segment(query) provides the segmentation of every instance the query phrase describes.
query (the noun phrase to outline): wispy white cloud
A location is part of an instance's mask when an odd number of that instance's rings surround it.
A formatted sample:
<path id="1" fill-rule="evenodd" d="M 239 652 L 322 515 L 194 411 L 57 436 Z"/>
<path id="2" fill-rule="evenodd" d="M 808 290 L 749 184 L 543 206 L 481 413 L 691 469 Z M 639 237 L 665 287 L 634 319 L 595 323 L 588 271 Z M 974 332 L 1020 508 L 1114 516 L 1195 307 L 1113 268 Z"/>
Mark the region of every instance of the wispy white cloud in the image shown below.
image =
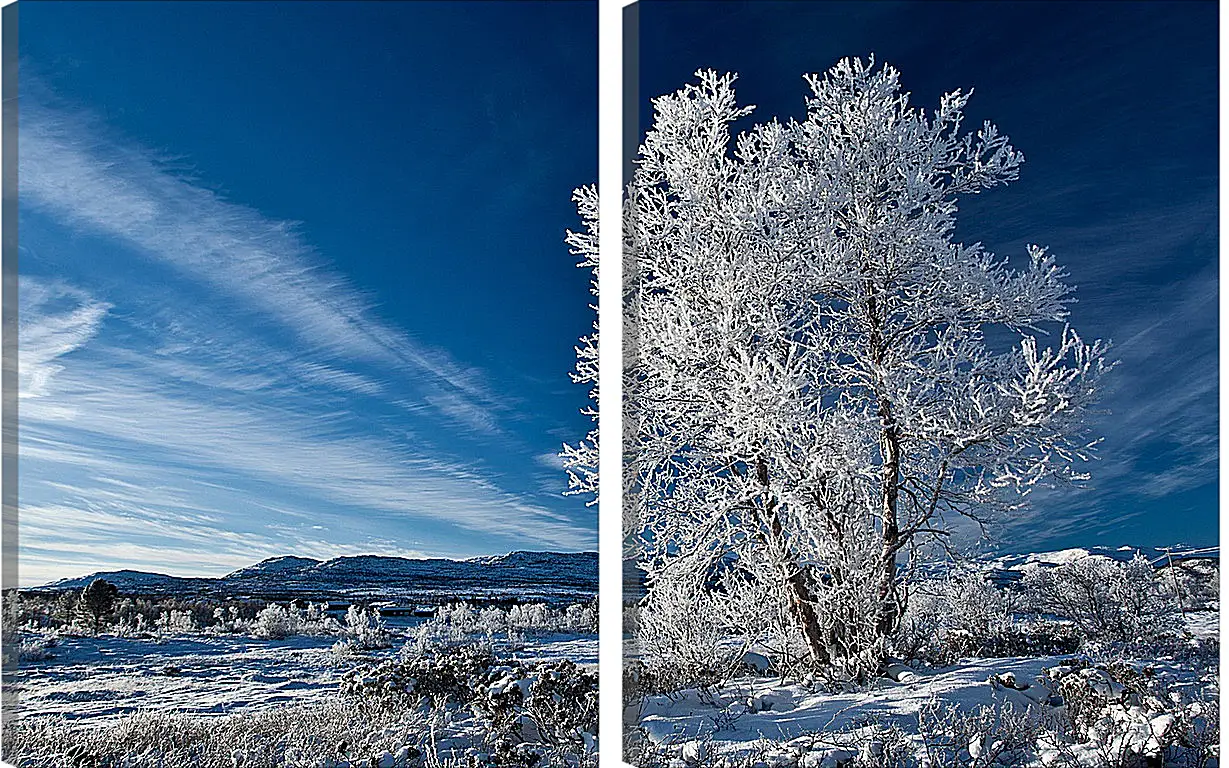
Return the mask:
<path id="1" fill-rule="evenodd" d="M 112 239 L 120 246 L 122 270 L 142 261 L 174 278 L 150 292 L 120 280 L 101 296 L 65 283 L 22 277 L 22 582 L 28 584 L 99 569 L 127 567 L 214 575 L 268 556 L 292 553 L 320 557 L 371 552 L 468 556 L 495 548 L 592 548 L 592 527 L 537 501 L 531 482 L 509 492 L 480 458 L 451 458 L 415 432 L 459 433 L 504 442 L 516 440 L 499 421 L 514 414 L 484 374 L 382 320 L 364 294 L 328 268 L 291 225 L 231 202 L 170 168 L 149 151 L 111 139 L 85 115 L 36 99 L 23 102 L 20 171 L 22 210 L 36 211 L 59 227 Z"/>
<path id="2" fill-rule="evenodd" d="M 339 370 L 322 364 L 300 361 L 292 364 L 293 371 L 304 381 L 325 387 L 338 389 L 362 395 L 375 396 L 382 394 L 385 388 L 380 382 L 370 378 L 356 373 Z"/>
<path id="3" fill-rule="evenodd" d="M 94 300 L 84 293 L 61 285 L 23 278 L 19 286 L 19 304 L 25 311 L 19 321 L 19 396 L 23 398 L 43 397 L 48 394 L 52 377 L 64 369 L 55 361 L 78 348 L 95 335 L 111 305 Z"/>
<path id="4" fill-rule="evenodd" d="M 50 342 L 37 348 L 77 351 L 89 341 L 89 364 L 60 366 L 52 396 L 31 399 L 23 406 L 22 465 L 39 467 L 23 484 L 27 498 L 37 485 L 76 505 L 74 515 L 65 515 L 66 503 L 34 505 L 33 510 L 55 508 L 58 519 L 41 525 L 28 509 L 22 517 L 22 534 L 38 544 L 22 556 L 54 546 L 81 556 L 92 548 L 115 564 L 122 549 L 129 564 L 149 553 L 133 540 L 134 535 L 162 537 L 164 546 L 247 553 L 237 559 L 301 552 L 314 540 L 304 529 L 320 517 L 281 509 L 268 516 L 269 521 L 298 519 L 299 539 L 278 536 L 275 544 L 235 530 L 236 513 L 192 490 L 206 476 L 246 478 L 306 499 L 318 499 L 366 520 L 356 528 L 378 529 L 382 518 L 390 530 L 411 530 L 415 520 L 504 539 L 512 546 L 576 549 L 592 546 L 592 530 L 518 494 L 506 492 L 484 474 L 462 464 L 447 461 L 376 433 L 356 433 L 346 427 L 344 416 L 321 406 L 317 398 L 284 385 L 264 389 L 270 397 L 245 396 L 220 401 L 215 387 L 177 389 L 167 385 L 182 374 L 166 368 L 163 355 L 115 347 L 90 333 L 68 334 L 73 342 Z M 23 330 L 30 338 L 54 340 L 66 323 L 60 312 L 39 313 L 45 302 L 28 305 Z M 345 385 L 348 392 L 376 393 L 324 366 L 298 367 L 293 373 Z M 350 541 L 311 545 L 315 553 L 331 556 L 353 545 Z M 59 290 L 82 307 L 101 303 L 76 288 Z M 60 479 L 69 471 L 89 471 L 88 483 Z M 94 545 L 108 537 L 121 548 Z M 125 523 L 140 520 L 139 532 Z M 41 283 L 30 281 L 37 294 Z"/>
<path id="5" fill-rule="evenodd" d="M 459 423 L 466 425 L 480 433 L 491 435 L 499 434 L 501 430 L 489 409 L 473 402 L 457 392 L 438 391 L 425 396 L 426 402 Z"/>
<path id="6" fill-rule="evenodd" d="M 262 409 L 232 408 L 159 393 L 124 373 L 91 374 L 90 381 L 74 380 L 63 398 L 75 410 L 74 429 L 91 435 L 92 439 L 133 444 L 155 451 L 161 462 L 175 456 L 181 461 L 276 482 L 353 507 L 439 520 L 465 528 L 563 547 L 581 547 L 590 537 L 589 532 L 562 524 L 557 514 L 512 495 L 499 492 L 470 470 L 438 462 L 382 440 L 358 436 L 340 436 L 310 416 Z M 27 408 L 24 418 L 37 423 L 44 414 L 36 408 Z"/>
<path id="7" fill-rule="evenodd" d="M 556 471 L 560 480 L 564 477 L 564 464 L 563 457 L 557 452 L 548 452 L 540 454 L 535 457 L 535 461 L 540 465 L 546 469 Z"/>
<path id="8" fill-rule="evenodd" d="M 252 209 L 229 201 L 172 170 L 149 150 L 114 141 L 85 114 L 34 102 L 23 104 L 18 175 L 23 206 L 42 211 L 72 225 L 112 237 L 206 285 L 241 306 L 269 318 L 295 334 L 304 347 L 344 359 L 372 362 L 425 377 L 438 390 L 432 399 L 442 415 L 483 430 L 505 406 L 488 387 L 481 372 L 456 362 L 445 352 L 419 342 L 378 318 L 368 300 L 343 277 L 328 270 L 290 222 L 271 219 Z"/>

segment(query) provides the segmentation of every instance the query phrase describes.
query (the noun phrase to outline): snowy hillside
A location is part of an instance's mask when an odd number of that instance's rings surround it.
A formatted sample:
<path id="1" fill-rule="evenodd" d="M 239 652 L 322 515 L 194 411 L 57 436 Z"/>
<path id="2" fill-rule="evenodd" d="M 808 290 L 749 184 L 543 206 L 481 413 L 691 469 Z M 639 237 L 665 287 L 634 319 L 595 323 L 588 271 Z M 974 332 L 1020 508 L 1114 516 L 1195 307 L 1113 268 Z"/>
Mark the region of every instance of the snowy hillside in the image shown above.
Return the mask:
<path id="1" fill-rule="evenodd" d="M 124 594 L 231 597 L 346 599 L 376 597 L 425 601 L 471 599 L 532 599 L 554 601 L 582 599 L 597 594 L 597 553 L 514 552 L 507 555 L 463 560 L 437 559 L 414 559 L 368 555 L 335 558 L 326 561 L 290 556 L 272 558 L 217 578 L 187 578 L 128 570 L 96 573 L 36 587 L 31 591 L 55 591 L 82 588 L 97 577 L 115 584 Z"/>
<path id="2" fill-rule="evenodd" d="M 1089 557 L 1093 557 L 1127 563 L 1138 553 L 1144 555 L 1155 568 L 1164 568 L 1171 564 L 1191 564 L 1202 561 L 1214 564 L 1219 562 L 1219 547 L 1178 547 L 1166 548 L 1121 546 L 1116 548 L 1104 547 L 1074 548 L 1055 551 L 1011 554 L 982 558 L 979 562 L 985 566 L 991 579 L 1001 583 L 1019 581 L 1029 570 L 1052 568 Z"/>

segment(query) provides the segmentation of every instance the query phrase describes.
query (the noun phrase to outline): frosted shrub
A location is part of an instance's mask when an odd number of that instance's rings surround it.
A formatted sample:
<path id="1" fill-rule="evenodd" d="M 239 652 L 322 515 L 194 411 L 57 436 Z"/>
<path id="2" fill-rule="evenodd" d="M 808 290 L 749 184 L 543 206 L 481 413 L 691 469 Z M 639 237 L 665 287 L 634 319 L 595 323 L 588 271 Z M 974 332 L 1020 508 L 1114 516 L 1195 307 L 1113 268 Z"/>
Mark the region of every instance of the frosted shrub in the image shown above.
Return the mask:
<path id="1" fill-rule="evenodd" d="M 212 613 L 212 620 L 205 631 L 210 634 L 232 634 L 243 631 L 243 623 L 235 606 L 223 607 L 218 605 Z"/>
<path id="2" fill-rule="evenodd" d="M 591 604 L 571 604 L 565 610 L 563 621 L 563 627 L 568 631 L 582 633 L 597 633 L 597 625 L 598 621 L 596 599 Z"/>
<path id="3" fill-rule="evenodd" d="M 1061 694 L 1064 704 L 1059 712 L 1065 721 L 1058 730 L 1069 744 L 1054 742 L 1055 750 L 1079 762 L 1073 764 L 1123 768 L 1148 765 L 1185 766 L 1214 766 L 1219 736 L 1219 709 L 1215 696 L 1191 697 L 1189 689 L 1120 661 L 1096 665 L 1076 661 L 1047 669 L 1047 674 L 1053 687 Z"/>
<path id="4" fill-rule="evenodd" d="M 317 623 L 325 621 L 331 618 L 327 613 L 328 603 L 319 603 L 309 602 L 305 609 L 304 618 L 307 623 Z"/>
<path id="5" fill-rule="evenodd" d="M 493 636 L 501 632 L 505 632 L 510 628 L 509 613 L 496 606 L 490 606 L 480 610 L 477 616 L 476 623 L 480 633 Z"/>
<path id="6" fill-rule="evenodd" d="M 1026 573 L 1022 586 L 1035 609 L 1073 621 L 1090 639 L 1124 642 L 1155 639 L 1172 628 L 1178 609 L 1177 600 L 1146 558 L 1137 553 L 1131 561 L 1123 563 L 1096 556 L 1090 556 L 1051 568 L 1039 568 Z"/>
<path id="7" fill-rule="evenodd" d="M 358 649 L 352 641 L 343 640 L 339 640 L 330 647 L 330 661 L 334 666 L 342 668 L 349 668 L 359 655 Z"/>
<path id="8" fill-rule="evenodd" d="M 418 626 L 414 633 L 414 644 L 421 648 L 467 644 L 478 632 L 477 615 L 473 608 L 465 603 L 438 606 L 434 618 Z"/>
<path id="9" fill-rule="evenodd" d="M 181 611 L 172 609 L 165 612 L 159 617 L 157 624 L 158 632 L 164 635 L 179 635 L 195 633 L 198 629 L 190 611 Z"/>
<path id="10" fill-rule="evenodd" d="M 1016 709 L 1009 703 L 1000 708 L 981 706 L 969 711 L 931 699 L 918 713 L 918 731 L 923 747 L 918 753 L 920 765 L 978 768 L 984 766 L 1007 766 L 1028 764 L 1036 752 L 1037 739 L 1041 726 L 1040 717 L 1029 712 Z"/>
<path id="11" fill-rule="evenodd" d="M 432 649 L 422 653 L 407 651 L 397 658 L 354 669 L 345 674 L 340 684 L 340 692 L 344 695 L 378 702 L 397 709 L 409 704 L 426 703 L 436 707 L 458 702 L 464 703 L 471 700 L 473 681 L 486 674 L 496 660 L 489 649 L 476 646 Z"/>
<path id="12" fill-rule="evenodd" d="M 359 612 L 355 617 L 356 624 L 354 628 L 346 628 L 320 608 L 313 609 L 310 604 L 306 612 L 292 605 L 285 607 L 272 603 L 258 613 L 252 621 L 248 622 L 239 617 L 229 618 L 220 625 L 219 630 L 231 632 L 249 632 L 254 636 L 269 639 L 283 639 L 297 635 L 322 636 L 349 636 L 352 640 L 362 637 L 364 642 L 372 643 L 371 647 L 389 647 L 387 640 L 379 639 L 387 634 L 382 623 L 367 616 L 362 608 L 352 606 L 350 610 Z"/>
<path id="13" fill-rule="evenodd" d="M 510 641 L 519 641 L 532 634 L 571 633 L 596 634 L 596 600 L 588 604 L 573 604 L 559 610 L 544 603 L 517 604 L 505 609 L 494 605 L 479 609 L 466 603 L 443 605 L 438 608 L 434 617 L 417 628 L 415 636 L 418 642 L 428 645 L 436 644 L 453 645 L 468 643 L 475 637 L 494 638 L 502 634 Z"/>
<path id="14" fill-rule="evenodd" d="M 581 758 L 593 748 L 597 731 L 598 706 L 596 673 L 586 670 L 567 660 L 529 665 L 506 665 L 491 669 L 485 685 L 477 686 L 472 709 L 488 720 L 495 731 L 519 741 L 547 744 Z"/>
<path id="15" fill-rule="evenodd" d="M 508 614 L 508 623 L 522 629 L 538 629 L 548 627 L 552 622 L 551 610 L 544 604 L 538 603 L 536 604 L 516 605 L 511 608 Z"/>
<path id="16" fill-rule="evenodd" d="M 258 614 L 252 626 L 252 631 L 255 636 L 268 639 L 283 639 L 298 634 L 302 623 L 300 612 L 292 608 L 288 609 L 278 604 L 270 604 Z"/>
<path id="17" fill-rule="evenodd" d="M 1013 630 L 1011 596 L 988 581 L 976 570 L 954 570 L 943 578 L 925 580 L 912 586 L 908 606 L 894 640 L 894 648 L 904 657 L 936 663 L 950 663 L 960 657 L 981 655 L 1001 645 L 1003 636 Z"/>
<path id="18" fill-rule="evenodd" d="M 32 637 L 20 640 L 17 656 L 18 663 L 23 663 L 43 661 L 54 658 L 55 654 L 50 651 L 59 645 L 59 635 L 55 630 L 45 632 L 39 633 Z"/>
<path id="19" fill-rule="evenodd" d="M 555 765 L 578 765 L 594 755 L 597 720 L 597 674 L 567 661 L 529 663 L 496 658 L 486 648 L 466 646 L 415 654 L 403 654 L 401 658 L 354 669 L 345 675 L 339 688 L 344 695 L 394 711 L 417 707 L 439 711 L 455 706 L 459 710 L 468 710 L 480 719 L 492 738 L 492 752 L 502 753 L 497 765 Z"/>
<path id="20" fill-rule="evenodd" d="M 440 606 L 437 611 L 433 621 L 438 625 L 448 627 L 460 634 L 467 634 L 476 633 L 478 629 L 477 610 L 467 603 L 462 603 Z"/>
<path id="21" fill-rule="evenodd" d="M 392 647 L 391 636 L 378 613 L 352 604 L 347 610 L 346 619 L 346 626 L 344 632 L 348 642 L 357 649 L 372 650 Z"/>
<path id="22" fill-rule="evenodd" d="M 144 615 L 138 613 L 130 617 L 122 619 L 116 623 L 112 625 L 111 631 L 116 637 L 135 638 L 148 638 L 150 635 L 150 625 L 146 620 Z"/>
<path id="23" fill-rule="evenodd" d="M 441 606 L 437 609 L 436 617 L 440 620 L 451 625 L 469 630 L 476 627 L 476 609 L 467 603 L 462 602 L 456 604 Z"/>
<path id="24" fill-rule="evenodd" d="M 300 634 L 316 636 L 329 636 L 345 634 L 346 630 L 338 620 L 321 610 L 314 619 L 309 613 L 302 618 Z M 373 632 L 384 632 L 384 626 L 377 613 L 369 624 Z"/>
<path id="25" fill-rule="evenodd" d="M 727 642 L 731 628 L 721 604 L 721 598 L 703 584 L 690 579 L 663 577 L 654 584 L 640 605 L 636 655 L 645 662 L 647 670 L 659 688 L 666 690 L 709 685 L 726 680 L 734 674 L 750 640 Z"/>

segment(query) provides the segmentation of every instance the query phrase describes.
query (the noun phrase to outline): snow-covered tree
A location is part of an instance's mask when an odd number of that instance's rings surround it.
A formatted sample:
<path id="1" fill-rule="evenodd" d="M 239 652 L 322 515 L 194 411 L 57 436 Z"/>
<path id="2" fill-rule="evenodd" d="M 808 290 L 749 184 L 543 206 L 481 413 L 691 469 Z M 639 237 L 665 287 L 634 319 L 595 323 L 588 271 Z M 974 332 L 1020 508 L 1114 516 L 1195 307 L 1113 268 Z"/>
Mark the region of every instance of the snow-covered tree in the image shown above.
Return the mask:
<path id="1" fill-rule="evenodd" d="M 569 480 L 567 495 L 585 494 L 591 497 L 587 503 L 590 507 L 597 504 L 598 478 L 598 411 L 596 406 L 599 396 L 598 324 L 595 317 L 592 333 L 581 338 L 575 350 L 577 360 L 575 372 L 571 374 L 572 382 L 589 386 L 589 395 L 592 405 L 582 410 L 595 424 L 586 437 L 574 445 L 565 444 L 561 453 Z M 577 267 L 591 269 L 590 292 L 596 298 L 598 294 L 598 196 L 596 187 L 591 185 L 577 188 L 572 197 L 586 226 L 583 232 L 568 231 L 566 237 L 571 253 L 581 259 Z M 593 311 L 597 313 L 597 305 L 590 305 Z"/>
<path id="2" fill-rule="evenodd" d="M 1094 447 L 1084 425 L 1104 363 L 1105 344 L 1087 344 L 1065 324 L 1073 297 L 1064 273 L 1043 247 L 1032 247 L 1017 268 L 978 245 L 954 242 L 958 198 L 1015 180 L 1023 158 L 989 122 L 972 134 L 961 132 L 967 93 L 949 92 L 932 113 L 911 107 L 894 68 L 846 59 L 824 74 L 805 77 L 811 89 L 805 120 L 757 124 L 731 141 L 731 124 L 752 112 L 735 101 L 734 75 L 698 71 L 698 82 L 658 99 L 625 200 L 625 333 L 632 342 L 625 364 L 629 511 L 650 593 L 644 608 L 684 615 L 690 606 L 665 596 L 691 594 L 703 583 L 736 633 L 781 610 L 815 665 L 861 676 L 875 672 L 905 604 L 901 563 L 925 541 L 944 541 L 959 515 L 983 523 L 1018 506 L 1036 486 L 1083 478 L 1076 469 Z M 734 602 L 763 616 L 729 615 Z"/>
<path id="3" fill-rule="evenodd" d="M 391 636 L 378 610 L 352 604 L 347 609 L 344 634 L 349 637 L 353 646 L 365 650 L 372 650 L 386 648 L 391 646 Z"/>
<path id="4" fill-rule="evenodd" d="M 287 638 L 298 634 L 302 625 L 302 614 L 292 605 L 284 607 L 275 603 L 270 603 L 259 612 L 252 625 L 252 632 L 258 637 L 278 640 Z"/>
<path id="5" fill-rule="evenodd" d="M 1102 556 L 1091 555 L 1050 568 L 1037 567 L 1027 572 L 1021 586 L 1035 610 L 1071 619 L 1089 638 L 1131 642 L 1157 637 L 1172 628 L 1180 609 L 1180 603 L 1170 584 L 1158 574 L 1148 559 L 1137 551 L 1130 561 L 1118 562 Z"/>

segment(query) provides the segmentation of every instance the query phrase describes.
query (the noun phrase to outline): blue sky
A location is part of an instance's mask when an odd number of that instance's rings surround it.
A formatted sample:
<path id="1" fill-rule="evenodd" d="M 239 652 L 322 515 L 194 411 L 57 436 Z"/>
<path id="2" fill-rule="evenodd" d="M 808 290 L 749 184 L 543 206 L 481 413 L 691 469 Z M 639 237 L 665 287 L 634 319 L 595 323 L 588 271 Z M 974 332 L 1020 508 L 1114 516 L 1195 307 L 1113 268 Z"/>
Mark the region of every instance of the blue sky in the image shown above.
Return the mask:
<path id="1" fill-rule="evenodd" d="M 639 13 L 641 132 L 649 126 L 649 98 L 678 89 L 700 68 L 737 72 L 740 103 L 758 105 L 752 121 L 804 115 L 804 73 L 824 71 L 843 57 L 874 55 L 898 68 L 915 104 L 934 109 L 944 91 L 974 88 L 966 125 L 991 119 L 1027 157 L 1018 183 L 962 201 L 958 237 L 1020 260 L 1028 243 L 1047 245 L 1069 272 L 1080 302 L 1072 309 L 1072 323 L 1086 338 L 1112 338 L 1118 363 L 1094 428 L 1105 437 L 1089 489 L 1048 494 L 1035 500 L 1031 511 L 996 532 L 1005 548 L 1019 550 L 1090 545 L 1214 544 L 1218 541 L 1217 476 L 1218 449 L 1217 10 L 1215 2 L 691 2 L 643 0 Z"/>
<path id="2" fill-rule="evenodd" d="M 578 226 L 570 190 L 596 178 L 596 5 L 588 2 L 458 2 L 414 3 L 22 3 L 20 25 L 20 582 L 31 584 L 102 569 L 135 568 L 216 576 L 263 558 L 290 553 L 323 558 L 356 553 L 469 556 L 521 549 L 583 550 L 595 547 L 596 511 L 561 493 L 567 484 L 555 453 L 587 432 L 586 391 L 569 380 L 575 341 L 592 323 L 587 279 L 563 243 L 564 229 Z"/>

